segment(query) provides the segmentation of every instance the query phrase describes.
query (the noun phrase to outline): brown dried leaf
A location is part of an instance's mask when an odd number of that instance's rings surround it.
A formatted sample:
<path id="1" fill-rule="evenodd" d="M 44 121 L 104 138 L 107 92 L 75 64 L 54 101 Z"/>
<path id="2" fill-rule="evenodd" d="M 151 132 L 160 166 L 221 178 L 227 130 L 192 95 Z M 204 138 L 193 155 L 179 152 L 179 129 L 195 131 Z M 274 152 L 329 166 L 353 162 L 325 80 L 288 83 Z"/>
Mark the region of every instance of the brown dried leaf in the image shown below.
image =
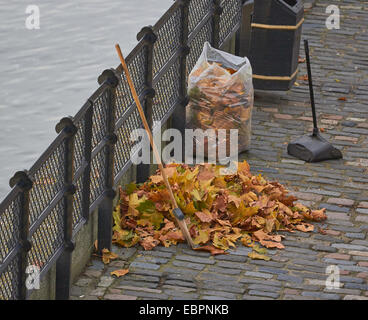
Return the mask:
<path id="1" fill-rule="evenodd" d="M 102 260 L 104 264 L 108 264 L 112 261 L 110 260 L 114 260 L 118 258 L 118 255 L 114 253 L 109 251 L 108 249 L 104 248 L 102 251 Z"/>
<path id="2" fill-rule="evenodd" d="M 261 254 L 258 253 L 253 251 L 253 252 L 248 253 L 248 257 L 252 258 L 250 259 L 255 259 L 269 261 L 271 258 L 265 255 Z"/>
<path id="3" fill-rule="evenodd" d="M 202 251 L 208 251 L 212 254 L 210 255 L 226 254 L 226 252 L 224 250 L 215 248 L 213 245 L 207 245 L 205 246 L 198 247 L 193 249 L 195 250 Z"/>
<path id="4" fill-rule="evenodd" d="M 113 271 L 109 274 L 114 275 L 119 278 L 120 277 L 126 275 L 128 272 L 129 274 L 129 269 L 121 269 Z"/>

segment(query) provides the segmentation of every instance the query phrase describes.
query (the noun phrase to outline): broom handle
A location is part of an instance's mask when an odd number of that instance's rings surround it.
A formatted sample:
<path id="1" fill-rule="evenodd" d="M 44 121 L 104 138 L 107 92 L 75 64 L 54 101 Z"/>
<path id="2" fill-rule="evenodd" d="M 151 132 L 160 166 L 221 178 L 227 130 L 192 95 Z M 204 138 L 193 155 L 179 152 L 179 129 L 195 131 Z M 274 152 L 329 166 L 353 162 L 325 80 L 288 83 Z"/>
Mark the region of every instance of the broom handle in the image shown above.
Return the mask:
<path id="1" fill-rule="evenodd" d="M 313 131 L 313 135 L 315 135 L 318 133 L 318 129 L 316 113 L 315 105 L 314 94 L 312 79 L 311 65 L 310 61 L 309 48 L 308 40 L 304 40 L 305 53 L 306 57 L 307 66 L 308 74 L 308 80 L 309 84 L 310 98 L 312 110 L 313 121 L 314 127 Z"/>
<path id="2" fill-rule="evenodd" d="M 150 129 L 142 107 L 136 91 L 124 58 L 121 51 L 119 44 L 116 44 L 115 47 L 120 59 L 123 68 L 125 72 L 128 83 L 133 97 L 138 109 L 141 119 L 149 137 L 150 143 L 156 160 L 159 168 L 162 174 L 163 179 L 166 186 L 169 192 L 170 198 L 174 209 L 178 208 L 178 206 L 172 190 L 166 174 L 163 167 L 161 160 Z"/>

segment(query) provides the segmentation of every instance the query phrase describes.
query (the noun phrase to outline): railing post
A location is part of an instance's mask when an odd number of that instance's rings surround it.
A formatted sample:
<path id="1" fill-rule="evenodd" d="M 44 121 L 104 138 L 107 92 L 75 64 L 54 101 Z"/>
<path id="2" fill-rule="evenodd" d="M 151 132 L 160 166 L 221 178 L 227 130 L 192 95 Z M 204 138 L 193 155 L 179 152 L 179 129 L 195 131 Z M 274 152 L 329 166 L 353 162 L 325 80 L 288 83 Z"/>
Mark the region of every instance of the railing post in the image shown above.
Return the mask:
<path id="1" fill-rule="evenodd" d="M 212 37 L 212 46 L 215 48 L 219 48 L 220 42 L 220 17 L 223 11 L 223 9 L 221 6 L 221 0 L 213 0 L 213 17 L 212 32 L 213 30 Z"/>
<path id="2" fill-rule="evenodd" d="M 75 246 L 72 240 L 73 224 L 73 207 L 74 195 L 76 191 L 76 187 L 73 183 L 74 173 L 74 168 L 73 164 L 74 160 L 74 151 L 75 147 L 74 143 L 74 139 L 78 129 L 73 122 L 72 117 L 64 117 L 55 127 L 57 133 L 64 131 L 66 135 L 64 155 L 65 159 L 64 168 L 64 197 L 62 201 L 64 202 L 64 213 L 63 217 L 64 227 L 64 249 L 57 261 L 56 266 L 56 273 L 55 296 L 56 300 L 65 300 L 69 299 L 71 280 L 71 273 L 72 253 Z"/>
<path id="3" fill-rule="evenodd" d="M 183 138 L 182 140 L 183 146 L 183 159 L 176 159 L 177 161 L 184 162 L 185 155 L 184 151 L 185 149 L 184 138 L 186 121 L 186 107 L 189 101 L 187 93 L 187 57 L 190 52 L 190 48 L 188 44 L 189 26 L 188 28 L 189 20 L 189 8 L 190 0 L 179 0 L 181 5 L 182 17 L 181 21 L 182 21 L 181 45 L 180 49 L 180 80 L 179 105 L 174 111 L 172 116 L 172 120 L 171 127 L 179 130 Z"/>
<path id="4" fill-rule="evenodd" d="M 253 16 L 254 4 L 254 0 L 242 0 L 242 13 L 241 24 L 239 29 L 236 34 L 236 41 L 235 54 L 239 56 L 245 57 L 245 56 L 249 57 L 250 52 L 251 30 L 251 25 Z"/>
<path id="5" fill-rule="evenodd" d="M 101 255 L 104 248 L 111 250 L 112 240 L 112 222 L 113 202 L 116 192 L 114 189 L 114 161 L 115 145 L 117 141 L 117 136 L 115 133 L 115 127 L 116 117 L 115 113 L 116 97 L 115 89 L 117 86 L 119 81 L 113 70 L 105 70 L 99 78 L 99 84 L 106 83 L 108 87 L 107 112 L 107 117 L 106 122 L 107 132 L 105 138 L 106 143 L 104 148 L 105 156 L 105 185 L 104 198 L 101 202 L 98 208 L 98 251 Z"/>
<path id="6" fill-rule="evenodd" d="M 90 198 L 91 180 L 90 174 L 91 170 L 91 163 L 92 141 L 92 128 L 93 106 L 93 102 L 89 100 L 89 106 L 85 114 L 84 119 L 84 157 L 86 164 L 83 174 L 82 183 L 82 216 L 87 224 L 89 217 Z"/>
<path id="7" fill-rule="evenodd" d="M 27 262 L 28 252 L 31 250 L 32 244 L 29 238 L 29 216 L 30 212 L 29 207 L 29 194 L 33 184 L 32 180 L 29 177 L 27 171 L 17 171 L 14 176 L 10 179 L 9 184 L 11 188 L 17 185 L 21 188 L 22 192 L 21 194 L 20 205 L 19 221 L 20 249 L 18 254 L 19 256 L 19 272 L 18 295 L 17 299 L 22 300 L 26 300 L 27 296 L 26 277 L 27 279 L 26 272 L 28 261 Z"/>
<path id="8" fill-rule="evenodd" d="M 157 37 L 153 30 L 151 26 L 145 26 L 137 35 L 137 40 L 139 41 L 143 39 L 146 49 L 145 83 L 144 98 L 144 102 L 143 107 L 146 118 L 151 131 L 153 127 L 153 99 L 155 95 L 155 91 L 153 88 L 153 56 L 154 44 L 157 39 Z M 140 164 L 137 168 L 137 172 L 136 179 L 138 183 L 145 182 L 148 178 L 150 174 L 150 164 Z"/>

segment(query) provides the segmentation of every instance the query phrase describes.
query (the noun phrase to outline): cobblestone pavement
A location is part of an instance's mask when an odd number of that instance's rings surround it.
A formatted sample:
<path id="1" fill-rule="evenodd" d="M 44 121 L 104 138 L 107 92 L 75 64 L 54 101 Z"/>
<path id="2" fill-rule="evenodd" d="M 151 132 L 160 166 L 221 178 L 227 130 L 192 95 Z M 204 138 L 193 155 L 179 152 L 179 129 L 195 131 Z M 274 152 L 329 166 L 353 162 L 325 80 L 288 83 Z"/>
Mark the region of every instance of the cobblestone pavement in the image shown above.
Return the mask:
<path id="1" fill-rule="evenodd" d="M 308 164 L 290 157 L 286 154 L 286 146 L 289 141 L 311 130 L 312 125 L 307 82 L 302 80 L 288 93 L 257 93 L 254 113 L 252 150 L 242 156 L 249 161 L 254 172 L 262 172 L 268 179 L 276 179 L 283 183 L 308 205 L 316 208 L 327 207 L 328 222 L 317 225 L 327 230 L 325 234 L 320 233 L 317 227 L 314 233 L 286 233 L 285 250 L 268 250 L 271 261 L 252 260 L 247 257 L 248 248 L 240 246 L 228 255 L 212 256 L 204 252 L 189 251 L 185 244 L 168 248 L 159 247 L 152 251 L 145 252 L 138 248 L 125 249 L 115 248 L 121 259 L 104 266 L 100 260 L 93 260 L 72 288 L 72 299 L 368 299 L 368 145 L 368 107 L 366 102 L 368 98 L 368 8 L 365 2 L 355 0 L 333 1 L 340 6 L 342 17 L 340 30 L 327 30 L 325 26 L 325 8 L 331 1 L 318 1 L 307 14 L 303 33 L 310 41 L 317 104 L 319 111 L 319 122 L 325 130 L 324 136 L 343 151 L 344 159 L 314 164 Z M 330 290 L 325 287 L 326 269 L 330 264 L 340 267 L 341 288 Z M 128 267 L 131 271 L 125 276 L 117 279 L 110 276 L 110 271 Z M 306 74 L 304 63 L 299 76 Z M 344 96 L 346 101 L 338 100 Z"/>

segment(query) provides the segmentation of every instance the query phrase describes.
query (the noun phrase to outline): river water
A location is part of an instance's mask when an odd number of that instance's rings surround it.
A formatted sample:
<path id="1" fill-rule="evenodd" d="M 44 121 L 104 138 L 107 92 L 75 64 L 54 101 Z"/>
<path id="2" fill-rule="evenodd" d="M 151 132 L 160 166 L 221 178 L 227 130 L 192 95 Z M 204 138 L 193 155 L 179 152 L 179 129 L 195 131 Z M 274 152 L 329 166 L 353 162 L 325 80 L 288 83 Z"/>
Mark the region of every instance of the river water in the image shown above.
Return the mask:
<path id="1" fill-rule="evenodd" d="M 18 170 L 29 169 L 56 136 L 55 125 L 62 117 L 75 114 L 98 86 L 97 78 L 104 69 L 114 67 L 119 64 L 114 45 L 118 42 L 126 56 L 137 42 L 136 35 L 143 26 L 155 23 L 174 1 L 172 0 L 49 0 L 0 0 L 0 202 L 10 190 L 8 183 L 10 177 Z M 25 11 L 29 4 L 38 6 L 40 14 L 40 28 L 31 30 L 26 28 L 26 19 L 31 15 Z"/>

